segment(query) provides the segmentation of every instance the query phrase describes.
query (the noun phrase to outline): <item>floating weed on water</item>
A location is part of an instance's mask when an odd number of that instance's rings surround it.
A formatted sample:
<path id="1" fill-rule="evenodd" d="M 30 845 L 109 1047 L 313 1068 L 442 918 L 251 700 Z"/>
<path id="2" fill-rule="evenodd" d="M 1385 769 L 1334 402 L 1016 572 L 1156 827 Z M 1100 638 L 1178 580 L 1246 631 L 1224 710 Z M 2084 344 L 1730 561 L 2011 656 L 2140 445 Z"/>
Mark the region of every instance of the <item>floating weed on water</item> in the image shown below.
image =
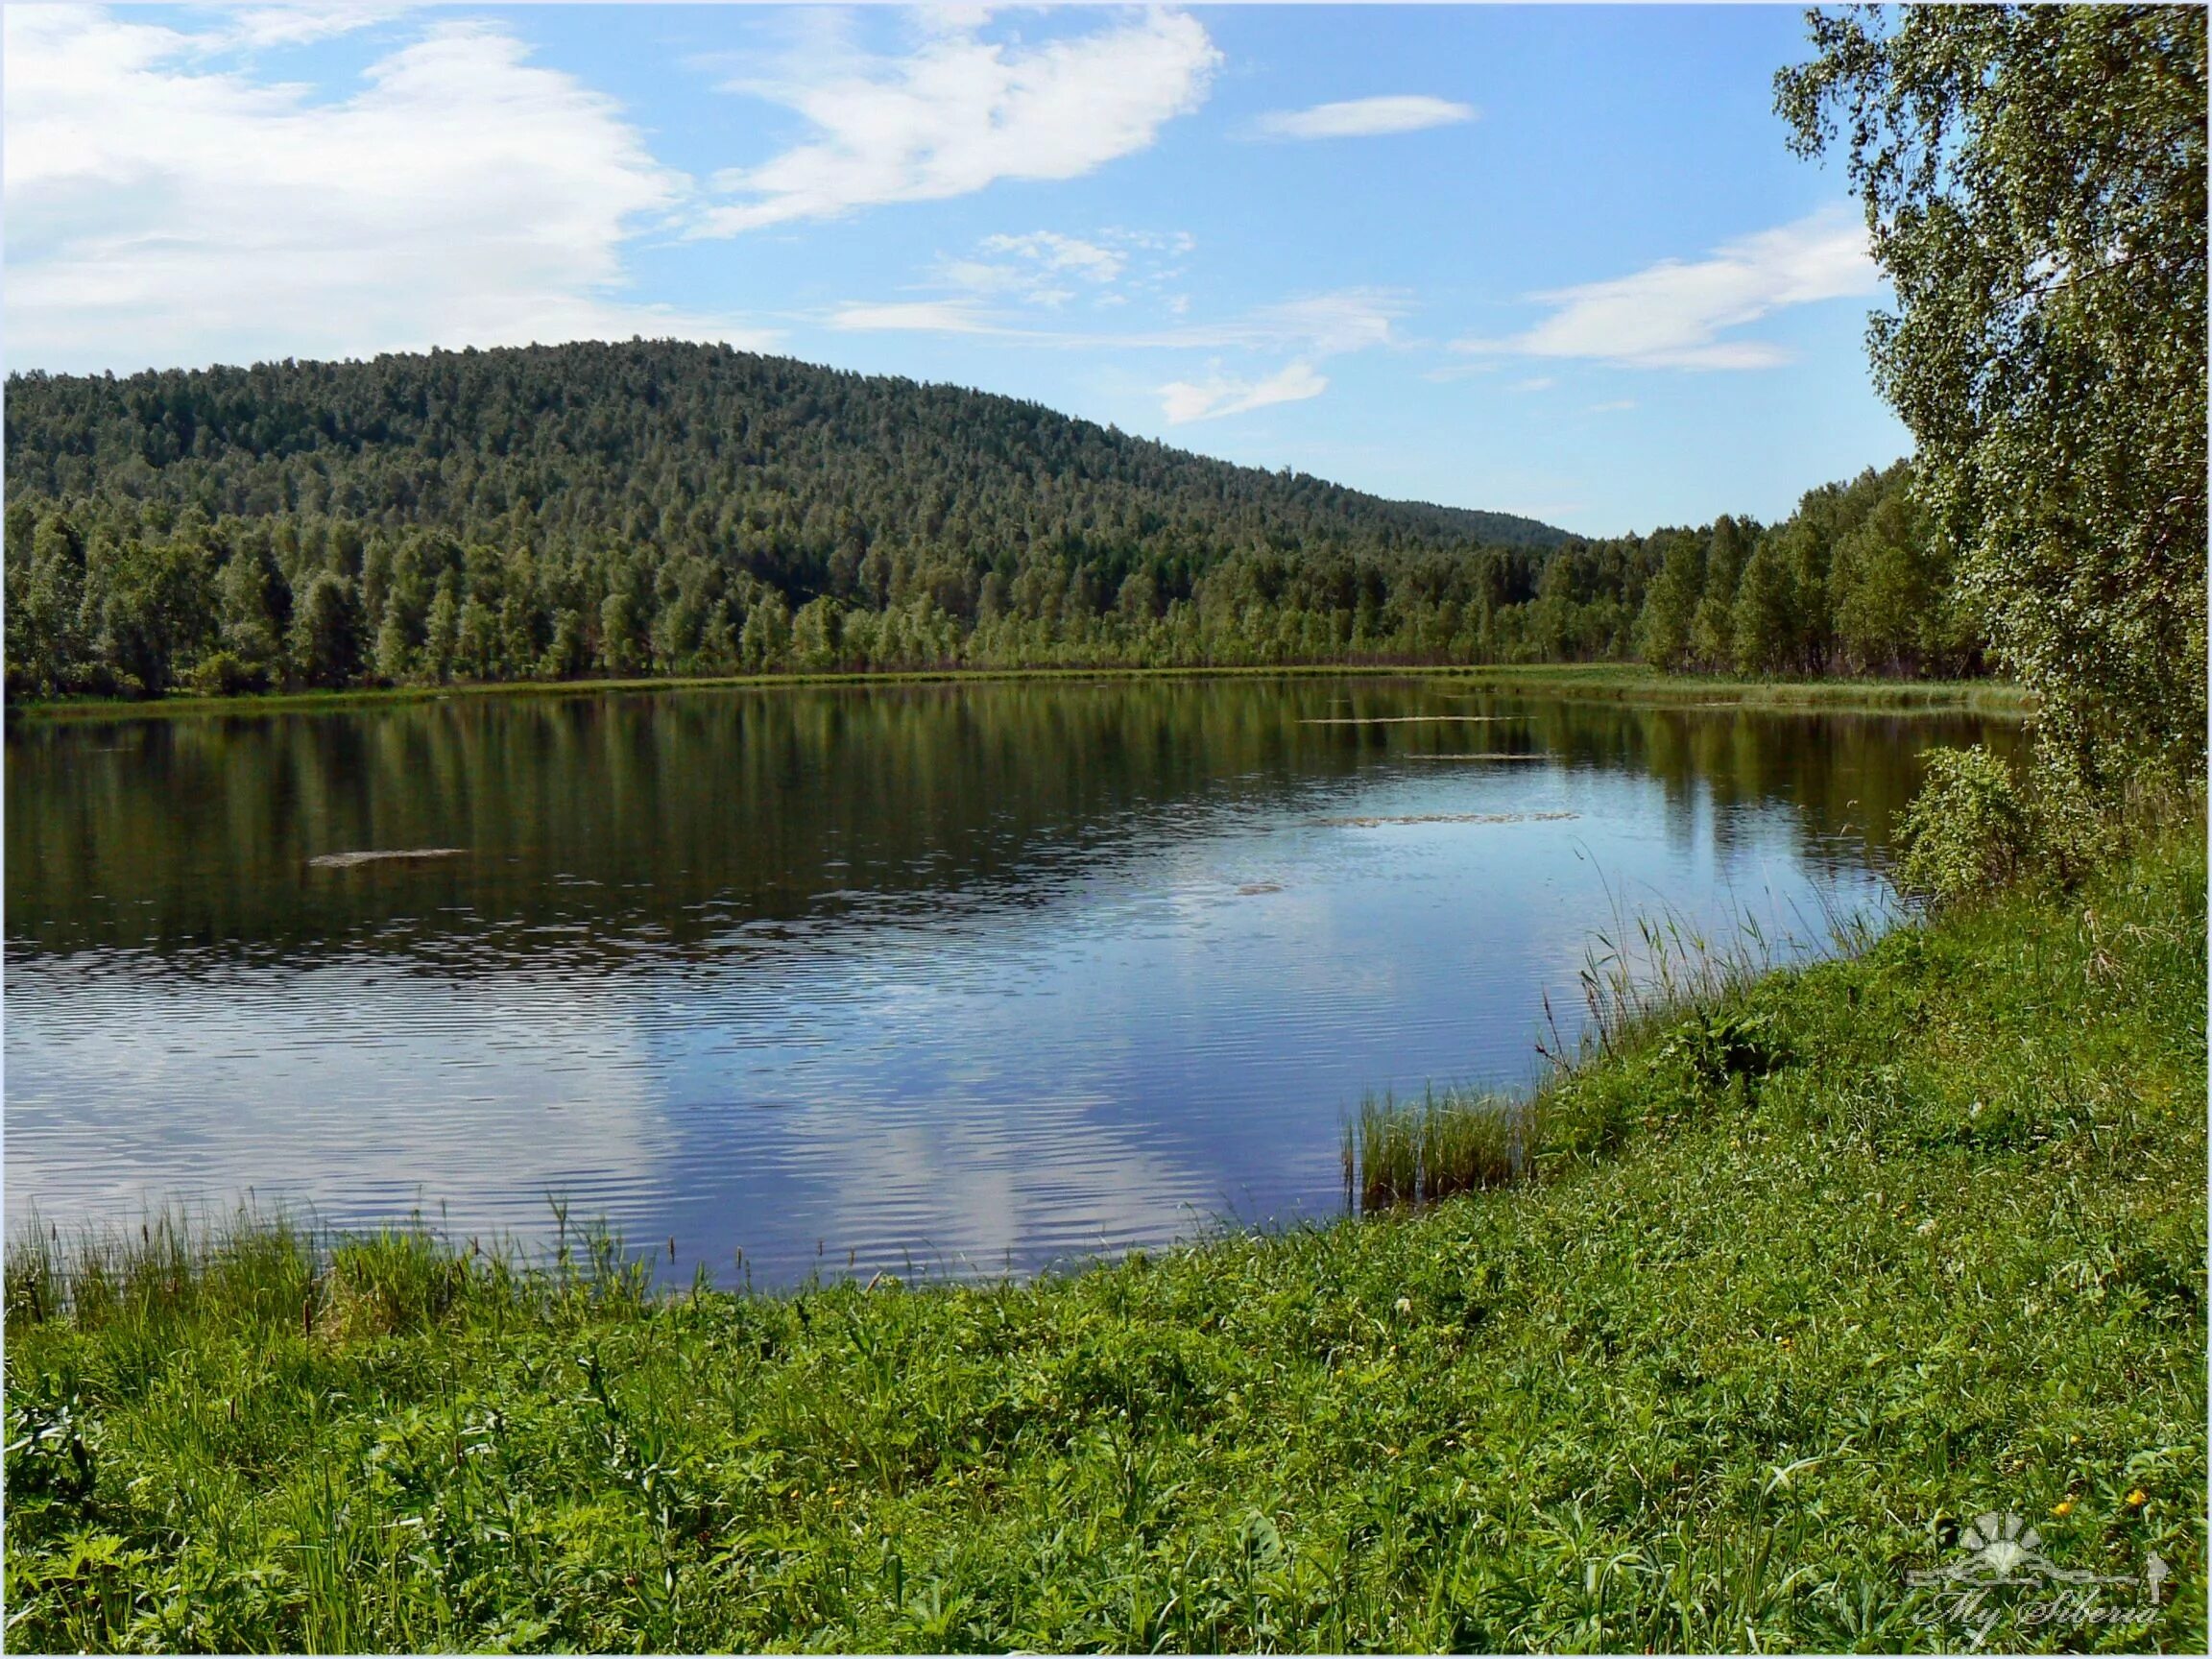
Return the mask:
<path id="1" fill-rule="evenodd" d="M 1388 816 L 1375 815 L 1313 818 L 1306 822 L 1316 827 L 1370 827 L 1445 823 L 1486 824 L 1506 824 L 1574 820 L 1580 816 L 1573 810 L 1525 813 L 1441 813 Z"/>
<path id="2" fill-rule="evenodd" d="M 1503 722 L 1527 718 L 1516 715 L 1423 714 L 1388 716 L 1333 716 L 1301 718 L 1299 724 L 1357 726 L 1440 723 L 1466 724 Z"/>
<path id="3" fill-rule="evenodd" d="M 421 848 L 417 849 L 352 851 L 316 855 L 306 861 L 315 868 L 348 869 L 377 862 L 437 859 L 465 855 L 468 850 L 461 848 Z"/>

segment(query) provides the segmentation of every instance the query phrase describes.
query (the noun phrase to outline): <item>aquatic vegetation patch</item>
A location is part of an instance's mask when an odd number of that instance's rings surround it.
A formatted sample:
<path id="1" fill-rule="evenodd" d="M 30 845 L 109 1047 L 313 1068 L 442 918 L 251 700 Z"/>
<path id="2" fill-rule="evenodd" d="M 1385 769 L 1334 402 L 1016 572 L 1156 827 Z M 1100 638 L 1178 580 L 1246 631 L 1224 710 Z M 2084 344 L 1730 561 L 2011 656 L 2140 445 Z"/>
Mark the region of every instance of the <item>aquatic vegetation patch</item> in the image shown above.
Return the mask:
<path id="1" fill-rule="evenodd" d="M 1368 726 L 1416 724 L 1463 724 L 1497 723 L 1526 719 L 1520 715 L 1419 714 L 1421 715 L 1310 717 L 1299 720 L 1302 725 L 1350 726 Z"/>
<path id="2" fill-rule="evenodd" d="M 1454 824 L 1509 824 L 1574 820 L 1581 815 L 1573 811 L 1546 811 L 1526 813 L 1438 813 L 1397 815 L 1369 815 L 1311 818 L 1305 822 L 1315 827 L 1350 827 L 1368 828 L 1397 825 Z"/>
<path id="3" fill-rule="evenodd" d="M 310 857 L 307 861 L 310 866 L 318 868 L 348 869 L 379 862 L 439 859 L 465 855 L 469 849 L 442 847 L 388 850 L 362 850 L 322 854 Z"/>

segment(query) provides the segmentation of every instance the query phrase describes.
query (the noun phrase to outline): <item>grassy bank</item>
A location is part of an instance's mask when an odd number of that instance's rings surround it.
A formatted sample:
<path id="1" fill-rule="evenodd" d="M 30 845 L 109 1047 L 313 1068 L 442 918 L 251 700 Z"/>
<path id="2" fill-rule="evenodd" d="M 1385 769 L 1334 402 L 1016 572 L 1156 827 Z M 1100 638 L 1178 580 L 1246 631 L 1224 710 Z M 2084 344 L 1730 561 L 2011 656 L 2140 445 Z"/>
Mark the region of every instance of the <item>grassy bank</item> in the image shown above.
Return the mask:
<path id="1" fill-rule="evenodd" d="M 572 697 L 670 690 L 748 687 L 869 685 L 1019 681 L 1050 683 L 1152 679 L 1371 677 L 1431 681 L 1455 688 L 1488 688 L 1503 692 L 1689 706 L 1710 705 L 1872 710 L 1961 709 L 1994 713 L 2024 712 L 2027 701 L 2018 686 L 1995 681 L 1761 680 L 1671 674 L 1635 664 L 1564 664 L 1464 668 L 1376 663 L 1320 663 L 1272 666 L 957 668 L 934 670 L 757 674 L 753 675 L 424 685 L 217 696 L 173 695 L 156 701 L 106 698 L 34 700 L 9 704 L 7 718 L 97 720 L 364 708 L 454 698 Z"/>
<path id="2" fill-rule="evenodd" d="M 529 1271 L 400 1237 L 350 1244 L 327 1261 L 277 1231 L 201 1250 L 155 1230 L 88 1256 L 12 1251 L 8 1273 L 8 1637 L 11 1647 L 860 1648 L 1963 1648 L 1906 1574 L 1954 1565 L 1976 1516 L 2016 1510 L 2061 1569 L 2134 1576 L 2153 1551 L 2174 1570 L 2150 1623 L 2032 1622 L 2042 1588 L 1990 1593 L 1984 1647 L 2203 1649 L 2205 1631 L 2205 868 L 2199 824 L 2071 898 L 2027 895 L 1887 938 L 1863 958 L 1769 977 L 1699 1016 L 1649 1025 L 1551 1088 L 1528 1173 L 1499 1189 L 1281 1237 L 1234 1237 L 1028 1286 L 820 1286 L 783 1297 L 651 1293 L 607 1254 Z"/>
<path id="3" fill-rule="evenodd" d="M 2018 685 L 1994 680 L 1766 679 L 1671 673 L 1629 662 L 1473 667 L 1443 672 L 1450 685 L 1548 696 L 1692 707 L 1725 706 L 1777 710 L 1805 709 L 1891 711 L 1960 709 L 1991 714 L 2025 714 L 2032 705 Z"/>

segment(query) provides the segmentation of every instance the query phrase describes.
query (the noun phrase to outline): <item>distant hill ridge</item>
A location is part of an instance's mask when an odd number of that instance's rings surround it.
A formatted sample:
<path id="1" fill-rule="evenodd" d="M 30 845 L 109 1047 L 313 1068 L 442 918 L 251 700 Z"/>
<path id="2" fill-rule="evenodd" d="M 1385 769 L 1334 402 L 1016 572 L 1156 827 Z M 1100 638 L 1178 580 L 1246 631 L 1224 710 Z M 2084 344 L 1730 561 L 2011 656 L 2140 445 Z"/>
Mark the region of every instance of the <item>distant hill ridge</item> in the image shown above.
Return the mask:
<path id="1" fill-rule="evenodd" d="M 1309 476 L 1234 466 L 991 393 L 833 370 L 713 345 L 641 342 L 382 355 L 371 360 L 149 372 L 123 377 L 15 373 L 7 380 L 6 456 L 10 491 L 52 497 L 122 496 L 198 506 L 211 517 L 313 512 L 503 541 L 526 528 L 554 544 L 609 538 L 662 543 L 672 536 L 797 590 L 839 591 L 854 573 L 837 569 L 839 548 L 886 540 L 990 565 L 1039 547 L 1098 561 L 1104 585 L 1163 550 L 1193 577 L 1237 546 L 1359 551 L 1473 543 L 1538 548 L 1565 542 L 1566 532 L 1524 517 L 1382 498 Z"/>

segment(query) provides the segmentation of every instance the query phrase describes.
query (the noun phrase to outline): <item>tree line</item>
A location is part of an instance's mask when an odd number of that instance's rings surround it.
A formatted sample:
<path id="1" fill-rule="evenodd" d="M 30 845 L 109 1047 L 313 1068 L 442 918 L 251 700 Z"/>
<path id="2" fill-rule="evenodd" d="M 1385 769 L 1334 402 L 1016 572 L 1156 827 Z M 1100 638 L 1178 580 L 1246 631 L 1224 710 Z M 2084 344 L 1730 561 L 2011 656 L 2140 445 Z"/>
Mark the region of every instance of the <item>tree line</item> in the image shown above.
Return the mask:
<path id="1" fill-rule="evenodd" d="M 1251 665 L 1319 661 L 1503 662 L 1644 659 L 1663 667 L 1774 674 L 1977 672 L 1981 658 L 1931 524 L 1913 504 L 1906 465 L 1812 492 L 1779 526 L 1724 517 L 1709 526 L 1592 541 L 1515 517 L 1383 500 L 1304 475 L 1231 467 L 1007 398 L 678 343 L 635 342 L 113 376 L 12 376 L 7 406 L 7 687 L 10 698 L 423 683 L 971 665 Z"/>

